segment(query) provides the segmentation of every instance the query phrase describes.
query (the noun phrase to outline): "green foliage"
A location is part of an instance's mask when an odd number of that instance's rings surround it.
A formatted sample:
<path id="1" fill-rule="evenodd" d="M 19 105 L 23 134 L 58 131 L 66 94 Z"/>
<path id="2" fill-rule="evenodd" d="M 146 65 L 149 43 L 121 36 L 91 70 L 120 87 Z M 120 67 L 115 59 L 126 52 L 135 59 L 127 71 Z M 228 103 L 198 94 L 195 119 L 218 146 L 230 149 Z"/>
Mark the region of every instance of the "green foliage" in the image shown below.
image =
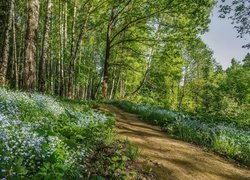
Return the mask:
<path id="1" fill-rule="evenodd" d="M 89 169 L 95 168 L 96 164 L 89 164 L 88 168 L 85 165 L 92 154 L 98 153 L 101 161 L 105 156 L 102 151 L 98 152 L 101 147 L 112 147 L 112 158 L 105 160 L 103 165 L 108 162 L 108 168 L 100 169 L 99 164 L 96 172 L 101 176 L 105 173 L 119 177 L 124 175 L 126 162 L 133 159 L 136 155 L 136 151 L 131 147 L 127 148 L 127 143 L 122 143 L 114 142 L 114 119 L 110 116 L 92 110 L 90 106 L 94 103 L 87 103 L 76 101 L 60 101 L 48 96 L 35 93 L 14 92 L 0 89 L 0 178 L 15 179 L 24 179 L 28 178 L 41 179 L 81 179 L 90 173 Z"/>
<path id="2" fill-rule="evenodd" d="M 38 74 L 42 73 L 46 74 L 46 82 L 39 81 L 35 83 L 44 86 L 47 93 L 78 99 L 80 100 L 56 100 L 52 97 L 34 93 L 13 92 L 0 89 L 0 115 L 1 121 L 8 122 L 0 124 L 4 133 L 0 135 L 7 137 L 5 130 L 11 134 L 14 142 L 18 141 L 15 131 L 24 140 L 26 136 L 30 136 L 34 143 L 41 137 L 40 149 L 42 153 L 52 152 L 44 161 L 39 155 L 34 148 L 27 146 L 30 159 L 26 162 L 27 157 L 20 152 L 20 158 L 14 158 L 9 161 L 15 164 L 15 168 L 6 164 L 0 164 L 7 169 L 10 177 L 13 170 L 20 178 L 47 175 L 49 179 L 54 178 L 53 171 L 59 177 L 72 177 L 76 179 L 85 173 L 85 169 L 79 166 L 89 154 L 94 153 L 96 148 L 108 148 L 115 149 L 112 144 L 114 140 L 114 119 L 109 116 L 90 110 L 95 102 L 86 102 L 79 99 L 96 99 L 101 98 L 101 87 L 107 87 L 107 98 L 112 99 L 126 98 L 134 102 L 153 106 L 139 106 L 128 103 L 124 105 L 128 110 L 139 114 L 147 121 L 161 127 L 183 139 L 213 148 L 230 156 L 241 160 L 245 158 L 242 152 L 248 152 L 248 148 L 244 150 L 231 140 L 227 142 L 218 135 L 208 128 L 200 128 L 200 122 L 207 124 L 233 124 L 234 128 L 245 129 L 250 127 L 250 57 L 248 53 L 242 63 L 232 59 L 232 66 L 225 71 L 213 60 L 213 52 L 200 40 L 200 35 L 208 30 L 209 17 L 216 0 L 194 1 L 172 0 L 126 0 L 122 1 L 112 0 L 83 0 L 67 1 L 53 0 L 51 24 L 47 36 L 45 32 L 47 17 L 47 1 L 40 1 L 40 9 L 39 26 L 36 33 L 35 56 L 33 60 L 42 69 L 34 69 Z M 24 83 L 22 78 L 26 44 L 28 14 L 26 1 L 15 1 L 13 22 L 10 28 L 8 67 L 3 66 L 2 70 L 7 70 L 7 86 L 19 89 Z M 236 0 L 220 8 L 224 14 L 236 13 L 231 18 L 236 24 L 240 36 L 249 35 L 249 17 L 245 17 L 249 10 L 249 0 Z M 102 173 L 96 172 L 98 177 L 106 173 L 109 178 L 117 169 L 123 173 L 124 169 L 124 163 L 118 154 L 119 163 L 110 159 L 102 159 L 97 166 Z M 8 47 L 3 43 L 7 40 L 5 31 L 7 27 L 8 2 L 2 1 L 0 5 L 0 40 L 1 47 Z M 186 112 L 197 119 L 197 124 L 193 125 L 187 118 L 175 121 L 181 116 L 174 111 Z M 129 160 L 137 156 L 138 151 L 129 146 Z M 110 171 L 106 172 L 101 167 L 107 160 L 112 162 Z M 82 162 L 78 161 L 70 164 L 64 163 L 69 161 L 69 154 L 73 154 L 76 160 L 80 156 Z M 9 154 L 0 149 L 0 153 L 9 160 Z M 160 107 L 176 110 L 165 112 Z M 10 148 L 0 141 L 0 147 Z M 42 68 L 44 56 L 46 67 Z M 26 134 L 21 127 L 28 129 Z M 48 47 L 44 49 L 43 45 L 48 43 Z M 224 142 L 224 146 L 220 146 L 220 142 Z M 2 172 L 1 176 L 5 176 L 6 172 Z M 39 158 L 35 160 L 34 153 Z M 118 172 L 114 177 L 120 177 Z M 103 73 L 106 66 L 107 73 Z M 234 134 L 228 136 L 235 138 Z M 83 150 L 85 155 L 80 155 Z"/>
<path id="3" fill-rule="evenodd" d="M 126 156 L 130 159 L 128 160 L 136 160 L 139 156 L 140 153 L 138 148 L 134 146 L 128 141 L 126 141 L 126 145 L 125 150 L 126 148 L 126 154 L 125 152 Z"/>
<path id="4" fill-rule="evenodd" d="M 85 165 L 88 171 L 93 178 L 96 178 L 103 177 L 106 179 L 123 179 L 127 177 L 129 177 L 130 172 L 126 171 L 126 167 L 128 163 L 134 160 L 138 157 L 139 153 L 138 149 L 133 146 L 127 141 L 114 141 L 116 142 L 112 144 L 99 146 L 96 150 L 89 158 L 86 162 Z"/>

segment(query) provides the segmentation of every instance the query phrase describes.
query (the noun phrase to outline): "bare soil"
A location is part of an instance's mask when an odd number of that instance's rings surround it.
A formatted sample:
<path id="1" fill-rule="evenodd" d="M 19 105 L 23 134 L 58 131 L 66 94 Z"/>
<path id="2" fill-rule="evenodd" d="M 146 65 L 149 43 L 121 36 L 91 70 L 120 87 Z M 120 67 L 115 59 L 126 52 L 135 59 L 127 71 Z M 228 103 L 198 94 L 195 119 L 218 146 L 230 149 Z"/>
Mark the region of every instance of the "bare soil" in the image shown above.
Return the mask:
<path id="1" fill-rule="evenodd" d="M 200 180 L 229 179 L 236 179 L 234 180 L 246 179 L 250 180 L 250 169 L 241 167 L 232 162 L 229 162 L 223 158 L 210 152 L 207 152 L 203 149 L 195 145 L 175 139 L 163 132 L 162 132 L 160 128 L 147 124 L 139 119 L 139 116 L 125 112 L 114 106 L 110 105 L 102 105 L 101 109 L 108 111 L 116 116 L 116 120 L 117 132 L 121 138 L 128 139 L 129 141 L 140 149 L 140 156 L 139 161 L 143 167 L 147 168 L 146 171 L 151 172 L 158 178 L 151 178 L 154 179 L 163 179 Z"/>

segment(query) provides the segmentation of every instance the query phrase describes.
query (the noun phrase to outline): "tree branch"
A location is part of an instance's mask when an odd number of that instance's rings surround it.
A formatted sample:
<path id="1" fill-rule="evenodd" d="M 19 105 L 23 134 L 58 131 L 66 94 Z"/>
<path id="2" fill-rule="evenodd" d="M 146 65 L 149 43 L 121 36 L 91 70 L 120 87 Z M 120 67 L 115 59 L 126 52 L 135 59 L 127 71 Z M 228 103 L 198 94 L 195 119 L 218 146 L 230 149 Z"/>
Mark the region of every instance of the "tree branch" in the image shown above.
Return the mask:
<path id="1" fill-rule="evenodd" d="M 137 17 L 139 18 L 133 20 L 129 22 L 125 25 L 112 37 L 110 42 L 112 42 L 116 37 L 130 26 L 133 24 L 148 18 L 153 16 L 154 15 L 155 15 L 167 9 L 167 7 L 166 7 L 162 9 L 161 10 L 150 14 L 146 16 L 141 17 Z"/>

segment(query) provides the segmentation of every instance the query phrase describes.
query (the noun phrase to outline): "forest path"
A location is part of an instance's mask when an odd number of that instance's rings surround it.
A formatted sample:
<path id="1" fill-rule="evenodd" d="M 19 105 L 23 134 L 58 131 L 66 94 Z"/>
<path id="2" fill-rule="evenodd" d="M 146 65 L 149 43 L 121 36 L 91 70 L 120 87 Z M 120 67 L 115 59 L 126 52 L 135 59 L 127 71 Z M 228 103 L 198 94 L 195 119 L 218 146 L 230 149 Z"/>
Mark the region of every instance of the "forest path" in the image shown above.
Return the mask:
<path id="1" fill-rule="evenodd" d="M 117 131 L 120 137 L 127 139 L 134 145 L 138 147 L 140 151 L 140 155 L 139 162 L 150 168 L 157 177 L 157 179 L 161 179 L 202 180 L 225 179 L 233 179 L 237 180 L 242 179 L 246 179 L 250 180 L 250 169 L 239 167 L 235 164 L 228 162 L 224 159 L 212 153 L 207 152 L 200 148 L 192 144 L 175 139 L 163 132 L 162 132 L 160 128 L 147 124 L 139 119 L 138 115 L 127 113 L 116 107 L 111 105 L 101 105 L 100 109 L 106 110 L 115 115 L 116 121 Z"/>

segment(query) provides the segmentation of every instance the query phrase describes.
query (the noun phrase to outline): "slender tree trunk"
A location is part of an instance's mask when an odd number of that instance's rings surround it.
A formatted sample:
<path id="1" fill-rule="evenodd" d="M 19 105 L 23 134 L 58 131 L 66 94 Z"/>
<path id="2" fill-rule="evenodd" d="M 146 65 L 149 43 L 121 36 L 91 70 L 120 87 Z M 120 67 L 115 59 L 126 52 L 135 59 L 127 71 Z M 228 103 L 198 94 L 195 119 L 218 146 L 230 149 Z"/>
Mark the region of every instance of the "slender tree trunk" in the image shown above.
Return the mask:
<path id="1" fill-rule="evenodd" d="M 124 90 L 124 83 L 123 74 L 121 74 L 120 88 L 120 97 L 123 98 Z"/>
<path id="2" fill-rule="evenodd" d="M 3 31 L 4 35 L 3 37 L 4 43 L 2 44 L 3 46 L 3 48 L 1 47 L 2 48 L 0 54 L 1 52 L 0 59 L 0 86 L 5 86 L 6 84 L 6 75 L 7 67 L 9 56 L 9 46 L 10 32 L 12 24 L 12 14 L 14 7 L 14 0 L 11 0 L 10 3 L 10 4 L 6 2 L 7 7 L 9 7 L 8 9 L 8 13 L 6 13 L 7 18 L 6 19 L 5 14 L 3 17 L 4 21 L 7 19 L 7 25 L 5 28 L 5 21 L 4 23 L 3 21 L 4 25 Z"/>
<path id="3" fill-rule="evenodd" d="M 178 105 L 178 109 L 181 110 L 183 102 L 183 100 L 185 96 L 185 89 L 187 78 L 187 73 L 188 67 L 185 67 L 185 71 L 184 69 L 185 73 L 184 76 L 183 85 L 181 89 L 179 101 Z"/>
<path id="4" fill-rule="evenodd" d="M 13 72 L 14 88 L 17 89 L 18 89 L 19 79 L 18 65 L 17 58 L 17 50 L 16 46 L 17 48 L 16 39 L 16 31 L 15 16 L 15 4 L 13 5 L 12 18 L 13 19 L 12 22 L 13 38 L 13 49 L 12 58 L 14 69 L 13 67 L 14 72 Z"/>
<path id="5" fill-rule="evenodd" d="M 104 63 L 103 75 L 102 90 L 103 98 L 106 99 L 107 97 L 108 81 L 108 63 L 110 55 L 110 43 L 107 37 L 106 48 L 106 53 Z"/>
<path id="6" fill-rule="evenodd" d="M 92 91 L 92 74 L 89 70 L 89 77 L 88 90 L 88 94 L 87 99 L 91 99 L 92 93 L 91 95 Z"/>
<path id="7" fill-rule="evenodd" d="M 64 39 L 65 37 L 64 44 L 65 49 L 67 47 L 68 39 L 68 1 L 65 1 L 65 5 L 64 16 Z"/>
<path id="8" fill-rule="evenodd" d="M 114 90 L 115 86 L 115 78 L 113 78 L 112 83 L 112 87 L 110 91 L 110 94 L 109 99 L 112 99 L 113 97 Z"/>
<path id="9" fill-rule="evenodd" d="M 23 25 L 21 28 L 22 30 L 17 33 L 20 34 L 21 34 L 19 46 L 18 51 L 18 73 L 19 81 L 18 79 L 19 83 L 18 86 L 21 87 L 23 87 L 23 76 L 24 62 L 25 58 L 24 56 L 25 52 L 24 54 L 25 48 L 25 43 L 24 38 L 25 40 L 23 33 L 24 35 L 24 29 L 25 29 Z"/>
<path id="10" fill-rule="evenodd" d="M 58 52 L 58 56 L 56 64 L 55 62 L 55 66 L 54 68 L 56 72 L 54 75 L 54 91 L 56 95 L 59 95 L 60 79 L 60 74 L 59 76 L 60 68 L 60 50 Z"/>
<path id="11" fill-rule="evenodd" d="M 84 93 L 83 93 L 84 94 L 84 99 L 87 99 L 88 96 L 88 82 L 84 85 Z M 88 80 L 87 80 L 88 81 Z"/>
<path id="12" fill-rule="evenodd" d="M 65 41 L 64 36 L 65 38 L 64 33 L 64 12 L 65 14 L 64 9 L 64 2 L 62 2 L 61 15 L 61 25 L 60 34 L 61 36 L 60 41 L 60 46 L 61 44 L 60 48 L 61 54 L 60 62 L 61 60 L 60 65 L 60 81 L 61 79 L 60 88 L 60 96 L 63 97 L 64 95 L 64 86 L 65 82 L 64 75 L 64 52 L 65 54 L 64 47 L 64 39 Z"/>
<path id="13" fill-rule="evenodd" d="M 63 43 L 64 57 L 63 55 L 65 61 L 66 58 L 67 59 L 68 52 L 67 48 L 68 50 L 68 1 L 63 2 L 65 3 L 63 9 Z M 63 94 L 66 98 L 68 95 L 68 74 L 66 73 L 69 73 L 65 70 L 66 68 L 64 63 L 66 62 L 63 61 L 63 75 L 64 83 L 63 85 L 64 89 Z"/>
<path id="14" fill-rule="evenodd" d="M 48 57 L 46 63 L 46 78 L 48 82 L 46 84 L 45 88 L 48 93 L 50 93 L 53 91 L 51 90 L 53 79 L 52 80 L 51 68 L 52 67 L 51 64 L 52 64 L 51 61 L 51 51 L 49 48 L 48 53 Z"/>
<path id="15" fill-rule="evenodd" d="M 28 18 L 27 22 L 26 39 L 25 61 L 24 70 L 24 76 L 23 74 L 24 82 L 24 86 L 23 88 L 27 90 L 34 90 L 36 86 L 36 68 L 35 57 L 36 47 L 35 40 L 36 32 L 38 27 L 39 13 L 39 0 L 29 0 Z"/>
<path id="16" fill-rule="evenodd" d="M 70 61 L 68 75 L 68 97 L 71 98 L 72 98 L 73 94 L 73 79 L 74 69 L 75 59 L 74 55 L 75 43 L 75 30 L 76 14 L 76 7 L 77 3 L 76 0 L 74 0 L 74 9 L 73 14 L 72 29 L 71 46 Z"/>
<path id="17" fill-rule="evenodd" d="M 119 70 L 117 80 L 117 82 L 114 88 L 113 97 L 111 98 L 115 98 L 116 96 L 117 90 L 120 84 L 120 80 L 121 70 Z"/>
<path id="18" fill-rule="evenodd" d="M 64 27 L 63 23 L 64 7 L 64 2 L 60 1 L 59 4 L 59 37 L 60 41 L 59 46 L 59 58 L 57 68 L 57 73 L 59 77 L 58 79 L 57 90 L 58 96 L 59 94 L 62 98 L 64 94 Z"/>
<path id="19" fill-rule="evenodd" d="M 46 65 L 48 60 L 49 52 L 49 38 L 51 22 L 52 4 L 51 0 L 47 0 L 47 13 L 45 19 L 45 24 L 43 40 L 42 45 L 41 60 L 40 58 L 39 68 L 38 85 L 38 87 L 39 91 L 44 92 L 46 88 Z"/>
<path id="20" fill-rule="evenodd" d="M 111 42 L 113 26 L 114 16 L 114 6 L 111 11 L 111 14 L 110 19 L 108 23 L 107 29 L 106 40 L 106 46 L 105 55 L 103 71 L 102 89 L 102 94 L 104 99 L 108 98 L 107 97 L 108 87 L 108 79 L 109 72 L 108 74 L 109 66 L 109 62 L 110 56 Z"/>
<path id="21" fill-rule="evenodd" d="M 58 36 L 59 42 L 57 45 L 58 51 L 58 56 L 56 58 L 57 60 L 55 64 L 55 69 L 56 73 L 54 75 L 54 86 L 55 94 L 58 95 L 60 94 L 60 85 L 61 81 L 60 76 L 60 70 L 61 64 L 60 66 L 61 58 L 61 20 L 62 22 L 61 17 L 61 0 L 59 0 L 59 27 L 58 31 L 59 30 Z M 57 24 L 54 26 L 57 27 Z"/>
<path id="22" fill-rule="evenodd" d="M 7 26 L 8 18 L 7 14 L 8 16 L 9 6 L 9 1 L 0 1 L 0 29 L 0 57 L 2 59 L 4 43 L 6 38 L 5 37 Z"/>
<path id="23" fill-rule="evenodd" d="M 91 7 L 88 11 L 87 15 L 84 20 L 80 28 L 80 32 L 79 32 L 77 40 L 75 38 L 75 24 L 73 24 L 73 27 L 72 27 L 74 31 L 72 33 L 72 41 L 73 43 L 71 47 L 71 53 L 69 69 L 68 74 L 69 80 L 68 85 L 69 93 L 69 97 L 72 97 L 73 93 L 74 85 L 75 67 L 76 67 L 77 56 L 81 46 L 83 37 L 86 31 L 86 29 L 89 18 L 91 11 Z M 73 15 L 76 16 L 76 10 Z M 76 17 L 74 17 L 75 20 Z"/>
<path id="24" fill-rule="evenodd" d="M 154 51 L 153 47 L 150 52 L 150 56 L 147 63 L 146 70 L 141 81 L 139 86 L 137 87 L 135 91 L 134 91 L 128 96 L 133 96 L 141 90 L 141 89 L 145 83 L 147 78 L 150 71 L 151 63 Z"/>

